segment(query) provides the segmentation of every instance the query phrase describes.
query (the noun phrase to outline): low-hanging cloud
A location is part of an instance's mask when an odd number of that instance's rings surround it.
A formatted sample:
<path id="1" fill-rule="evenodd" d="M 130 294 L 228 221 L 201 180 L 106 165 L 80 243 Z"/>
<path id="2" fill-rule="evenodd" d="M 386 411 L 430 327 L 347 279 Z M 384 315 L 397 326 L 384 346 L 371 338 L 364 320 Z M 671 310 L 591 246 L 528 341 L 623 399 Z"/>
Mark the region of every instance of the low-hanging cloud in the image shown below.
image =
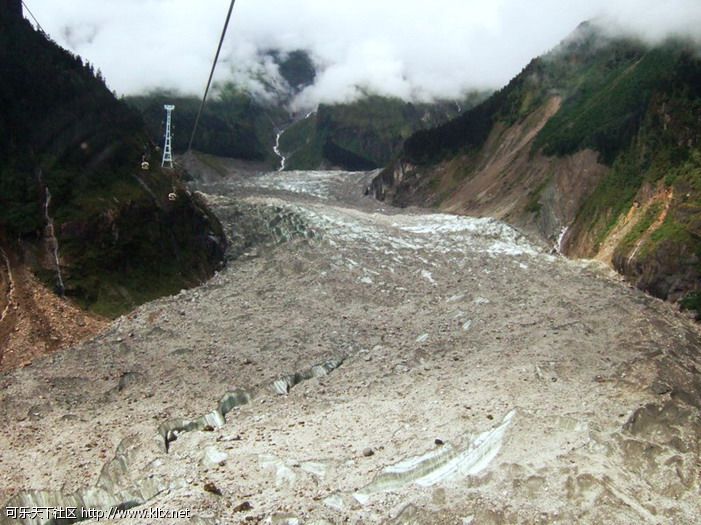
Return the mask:
<path id="1" fill-rule="evenodd" d="M 312 107 L 320 102 L 349 101 L 368 91 L 413 100 L 459 97 L 470 89 L 498 88 L 515 75 L 530 59 L 551 49 L 581 22 L 593 18 L 607 19 L 612 27 L 657 41 L 671 34 L 684 34 L 701 40 L 701 0 L 590 0 L 586 2 L 575 0 L 435 0 L 426 3 L 413 0 L 355 0 L 351 2 L 320 0 L 237 0 L 217 77 L 220 81 L 232 79 L 254 91 L 264 92 L 262 80 L 279 82 L 275 65 L 261 60 L 262 53 L 271 49 L 286 51 L 307 49 L 320 70 L 315 84 L 302 92 L 295 103 L 300 107 Z M 230 0 L 71 0 L 27 0 L 30 7 L 49 34 L 62 45 L 86 58 L 101 70 L 111 88 L 122 94 L 134 94 L 158 88 L 176 89 L 183 93 L 200 94 L 204 86 Z"/>

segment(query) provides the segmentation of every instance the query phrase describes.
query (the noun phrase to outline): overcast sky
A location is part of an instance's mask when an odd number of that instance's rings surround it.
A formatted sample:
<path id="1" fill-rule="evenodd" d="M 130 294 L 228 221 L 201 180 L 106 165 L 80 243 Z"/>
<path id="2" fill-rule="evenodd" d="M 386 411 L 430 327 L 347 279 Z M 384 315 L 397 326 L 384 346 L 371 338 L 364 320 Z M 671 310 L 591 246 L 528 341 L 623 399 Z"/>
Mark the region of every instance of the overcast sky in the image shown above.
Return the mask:
<path id="1" fill-rule="evenodd" d="M 552 48 L 584 20 L 603 16 L 620 26 L 655 40 L 671 33 L 701 34 L 701 0 L 374 0 L 237 0 L 218 77 L 248 79 L 260 74 L 275 78 L 276 70 L 271 64 L 260 64 L 259 52 L 268 49 L 308 49 L 321 69 L 316 85 L 308 89 L 301 98 L 305 105 L 351 99 L 361 89 L 413 99 L 456 97 L 469 88 L 501 87 L 532 59 Z M 86 58 L 102 71 L 110 87 L 120 94 L 132 94 L 159 87 L 175 88 L 187 93 L 199 94 L 203 89 L 230 0 L 27 0 L 28 5 L 45 29 L 57 42 Z"/>

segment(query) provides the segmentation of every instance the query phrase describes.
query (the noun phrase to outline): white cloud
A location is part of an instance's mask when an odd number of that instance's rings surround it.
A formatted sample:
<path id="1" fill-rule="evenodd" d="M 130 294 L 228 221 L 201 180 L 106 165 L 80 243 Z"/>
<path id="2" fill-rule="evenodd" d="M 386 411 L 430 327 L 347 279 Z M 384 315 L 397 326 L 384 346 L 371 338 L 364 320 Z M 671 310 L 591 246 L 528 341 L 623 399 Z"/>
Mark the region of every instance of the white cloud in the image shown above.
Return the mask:
<path id="1" fill-rule="evenodd" d="M 307 48 L 322 68 L 316 83 L 299 98 L 303 105 L 351 99 L 363 89 L 410 99 L 457 96 L 468 88 L 499 87 L 513 77 L 530 59 L 551 49 L 582 21 L 605 15 L 619 27 L 657 40 L 672 32 L 701 35 L 701 0 L 588 0 L 435 0 L 426 3 L 413 0 L 355 0 L 351 3 L 328 0 L 237 0 L 217 79 L 236 78 L 259 90 L 255 77 L 267 73 L 273 81 L 279 80 L 269 64 L 258 64 L 260 51 L 275 48 L 285 51 Z M 110 86 L 120 93 L 135 93 L 158 87 L 176 88 L 187 93 L 202 93 L 230 0 L 71 0 L 28 0 L 31 9 L 54 40 L 83 56 L 101 69 Z"/>

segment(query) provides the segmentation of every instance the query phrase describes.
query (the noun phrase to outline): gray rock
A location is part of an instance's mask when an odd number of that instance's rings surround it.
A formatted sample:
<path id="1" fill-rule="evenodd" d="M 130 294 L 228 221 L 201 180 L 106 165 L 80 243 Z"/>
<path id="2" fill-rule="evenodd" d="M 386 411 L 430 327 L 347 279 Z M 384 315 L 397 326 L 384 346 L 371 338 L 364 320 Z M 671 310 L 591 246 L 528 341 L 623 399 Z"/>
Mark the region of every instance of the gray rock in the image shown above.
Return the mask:
<path id="1" fill-rule="evenodd" d="M 656 381 L 651 385 L 650 389 L 654 394 L 659 395 L 663 395 L 671 392 L 672 388 L 668 385 L 659 381 Z"/>
<path id="2" fill-rule="evenodd" d="M 227 453 L 219 451 L 216 447 L 212 446 L 208 446 L 205 450 L 204 454 L 200 463 L 204 466 L 210 467 L 220 465 L 224 463 L 229 457 Z"/>

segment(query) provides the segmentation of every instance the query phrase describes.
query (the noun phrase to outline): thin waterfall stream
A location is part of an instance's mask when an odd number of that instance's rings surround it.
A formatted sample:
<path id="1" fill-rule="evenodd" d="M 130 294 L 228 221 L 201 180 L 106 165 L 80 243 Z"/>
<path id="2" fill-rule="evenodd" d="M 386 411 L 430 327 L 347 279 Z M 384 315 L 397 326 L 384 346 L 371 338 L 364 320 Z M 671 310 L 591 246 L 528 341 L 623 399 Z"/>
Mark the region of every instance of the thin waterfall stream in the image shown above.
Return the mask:
<path id="1" fill-rule="evenodd" d="M 277 171 L 281 172 L 284 171 L 286 163 L 286 159 L 285 155 L 281 152 L 280 147 L 280 141 L 281 137 L 286 130 L 286 127 L 277 132 L 276 137 L 276 142 L 274 148 L 273 148 L 276 155 L 281 159 L 281 163 L 279 168 Z"/>
<path id="2" fill-rule="evenodd" d="M 44 215 L 46 223 L 46 230 L 47 244 L 54 261 L 56 273 L 56 281 L 58 292 L 61 296 L 64 296 L 65 288 L 60 265 L 59 244 L 55 234 L 54 222 L 49 212 L 52 197 L 48 186 L 45 187 Z"/>

